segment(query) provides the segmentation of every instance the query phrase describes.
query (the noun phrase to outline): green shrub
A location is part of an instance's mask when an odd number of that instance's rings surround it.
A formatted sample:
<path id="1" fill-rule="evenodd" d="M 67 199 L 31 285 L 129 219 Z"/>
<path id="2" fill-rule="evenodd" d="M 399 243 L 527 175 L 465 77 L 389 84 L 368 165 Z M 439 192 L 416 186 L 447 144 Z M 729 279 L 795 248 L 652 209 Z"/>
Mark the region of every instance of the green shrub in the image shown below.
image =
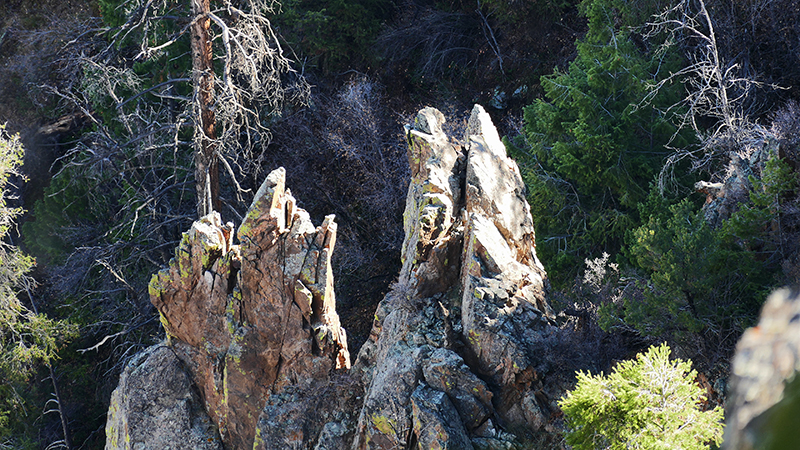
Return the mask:
<path id="1" fill-rule="evenodd" d="M 530 150 L 512 152 L 526 173 L 533 216 L 537 218 L 537 234 L 543 238 L 539 247 L 544 261 L 562 260 L 564 267 L 578 268 L 582 259 L 606 252 L 617 255 L 627 230 L 641 224 L 637 204 L 647 198 L 650 186 L 669 151 L 666 146 L 672 138 L 672 145 L 682 145 L 682 135 L 673 140 L 675 129 L 664 112 L 665 106 L 675 103 L 680 95 L 677 86 L 661 92 L 651 103 L 644 105 L 651 83 L 680 66 L 680 58 L 673 52 L 649 51 L 633 28 L 643 12 L 631 10 L 631 5 L 617 0 L 586 0 L 579 6 L 589 23 L 589 31 L 577 44 L 577 56 L 565 71 L 560 69 L 541 79 L 546 99 L 539 99 L 524 110 L 524 136 Z M 556 285 L 571 281 L 576 273 L 555 274 Z"/>
<path id="2" fill-rule="evenodd" d="M 750 175 L 749 180 L 753 188 L 749 195 L 750 202 L 740 204 L 739 210 L 733 213 L 728 221 L 723 225 L 723 231 L 726 235 L 749 249 L 756 249 L 764 253 L 773 254 L 782 250 L 785 238 L 781 234 L 786 232 L 781 223 L 781 217 L 785 212 L 783 206 L 787 199 L 794 198 L 794 192 L 798 185 L 798 174 L 792 170 L 788 163 L 773 152 L 765 163 L 760 179 Z"/>
<path id="3" fill-rule="evenodd" d="M 559 401 L 570 430 L 566 435 L 566 442 L 577 450 L 616 449 L 708 449 L 711 443 L 718 444 L 722 441 L 722 409 L 718 406 L 709 411 L 700 411 L 703 390 L 693 382 L 697 374 L 691 367 L 691 361 L 669 360 L 670 349 L 666 344 L 651 347 L 646 353 L 637 355 L 636 359 L 620 362 L 608 376 L 579 372 L 577 386 Z"/>
<path id="4" fill-rule="evenodd" d="M 620 297 L 619 301 L 603 305 L 600 310 L 601 326 L 608 331 L 617 323 L 623 322 L 644 335 L 676 342 L 685 342 L 692 333 L 705 332 L 705 341 L 716 337 L 737 336 L 754 319 L 763 298 L 760 292 L 769 281 L 752 253 L 730 244 L 723 233 L 711 227 L 705 220 L 702 212 L 687 199 L 668 208 L 668 214 L 653 214 L 645 224 L 634 230 L 627 237 L 629 258 L 632 264 L 645 274 L 645 278 L 636 281 L 637 289 L 628 289 Z"/>

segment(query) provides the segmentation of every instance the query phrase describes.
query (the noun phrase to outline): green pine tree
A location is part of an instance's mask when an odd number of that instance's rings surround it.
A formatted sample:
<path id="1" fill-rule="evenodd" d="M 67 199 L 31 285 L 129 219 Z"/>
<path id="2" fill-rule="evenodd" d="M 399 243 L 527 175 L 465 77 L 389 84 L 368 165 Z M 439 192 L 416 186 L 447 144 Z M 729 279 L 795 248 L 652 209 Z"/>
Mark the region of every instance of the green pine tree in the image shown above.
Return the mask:
<path id="1" fill-rule="evenodd" d="M 719 406 L 709 411 L 700 411 L 703 391 L 694 381 L 697 374 L 691 367 L 691 362 L 678 359 L 670 360 L 670 349 L 666 344 L 651 347 L 646 353 L 637 355 L 636 359 L 620 362 L 608 376 L 579 372 L 577 386 L 566 394 L 559 402 L 570 428 L 566 435 L 566 442 L 577 450 L 681 449 L 685 450 L 708 449 L 712 443 L 721 444 L 723 411 Z"/>
<path id="2" fill-rule="evenodd" d="M 622 294 L 619 301 L 602 305 L 600 309 L 601 326 L 608 331 L 620 320 L 645 335 L 668 339 L 672 342 L 683 342 L 693 333 L 704 331 L 704 340 L 731 335 L 738 336 L 756 315 L 761 298 L 759 291 L 768 282 L 763 269 L 752 253 L 732 245 L 722 232 L 711 227 L 705 220 L 702 212 L 687 198 L 680 203 L 670 206 L 666 214 L 652 214 L 644 224 L 631 232 L 627 238 L 629 258 L 647 277 L 638 282 L 638 289 Z"/>
<path id="3" fill-rule="evenodd" d="M 19 432 L 27 410 L 17 388 L 20 383 L 24 383 L 31 374 L 37 362 L 47 363 L 56 358 L 58 350 L 65 340 L 74 336 L 76 328 L 67 322 L 52 320 L 41 314 L 36 314 L 24 305 L 17 294 L 30 292 L 34 281 L 27 275 L 35 263 L 34 259 L 20 251 L 18 247 L 9 243 L 9 234 L 14 225 L 14 221 L 23 210 L 7 206 L 9 178 L 18 174 L 16 170 L 22 163 L 23 149 L 18 135 L 8 135 L 4 126 L 0 126 L 0 443 L 9 442 L 13 445 L 21 445 L 24 436 Z"/>
<path id="4" fill-rule="evenodd" d="M 676 54 L 650 50 L 632 26 L 641 23 L 643 11 L 631 9 L 630 2 L 615 0 L 586 0 L 579 5 L 589 24 L 589 31 L 577 44 L 577 56 L 566 71 L 556 70 L 554 74 L 541 78 L 546 100 L 540 99 L 525 109 L 524 135 L 531 149 L 527 153 L 518 149 L 514 153 L 526 173 L 533 216 L 537 218 L 537 233 L 544 259 L 555 263 L 550 272 L 562 273 L 562 281 L 574 278 L 569 268 L 581 267 L 578 261 L 604 251 L 615 255 L 621 246 L 625 232 L 639 223 L 637 204 L 647 197 L 650 184 L 659 170 L 668 151 L 665 147 L 675 132 L 667 117 L 657 106 L 675 104 L 678 90 L 663 90 L 651 104 L 643 105 L 651 84 L 680 63 Z"/>

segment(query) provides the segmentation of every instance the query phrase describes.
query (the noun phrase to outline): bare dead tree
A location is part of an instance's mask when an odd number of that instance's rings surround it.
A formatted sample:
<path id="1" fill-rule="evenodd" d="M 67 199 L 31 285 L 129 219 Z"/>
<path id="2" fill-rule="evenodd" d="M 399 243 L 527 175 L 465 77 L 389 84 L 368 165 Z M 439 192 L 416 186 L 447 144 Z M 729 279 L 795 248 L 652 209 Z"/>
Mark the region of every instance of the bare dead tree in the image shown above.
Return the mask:
<path id="1" fill-rule="evenodd" d="M 148 343 L 146 329 L 155 322 L 145 287 L 150 274 L 168 260 L 177 240 L 195 217 L 226 206 L 234 213 L 245 208 L 237 178 L 247 175 L 255 177 L 270 139 L 270 128 L 286 103 L 304 103 L 310 89 L 301 74 L 293 70 L 267 17 L 279 5 L 266 0 L 133 0 L 120 3 L 128 20 L 117 29 L 93 29 L 111 37 L 111 43 L 70 54 L 70 67 L 79 67 L 78 81 L 69 86 L 41 86 L 49 93 L 74 110 L 80 111 L 92 126 L 58 162 L 55 177 L 66 185 L 52 197 L 71 191 L 84 192 L 96 219 L 72 220 L 69 226 L 56 229 L 57 236 L 74 248 L 63 266 L 51 266 L 53 289 L 66 293 L 71 307 L 99 311 L 95 322 L 85 330 L 97 339 L 85 351 L 111 351 L 108 361 L 111 371 L 118 370 L 135 351 Z M 169 66 L 160 71 L 161 77 L 153 82 L 134 69 L 133 61 L 146 65 L 150 61 L 164 62 Z M 220 201 L 220 170 L 225 171 L 238 201 Z M 179 61 L 191 58 L 191 69 L 181 72 Z M 67 45 L 77 49 L 83 41 L 77 37 Z"/>
<path id="2" fill-rule="evenodd" d="M 191 13 L 194 18 L 192 22 L 190 36 L 192 58 L 195 105 L 195 114 L 199 114 L 199 124 L 196 135 L 195 166 L 196 189 L 198 202 L 198 216 L 202 217 L 212 211 L 220 209 L 219 198 L 219 173 L 218 160 L 215 154 L 216 128 L 216 118 L 214 108 L 214 90 L 213 52 L 210 31 L 210 0 L 191 0 Z"/>
<path id="3" fill-rule="evenodd" d="M 219 165 L 224 168 L 239 191 L 235 167 L 241 172 L 257 170 L 260 157 L 271 139 L 269 125 L 280 113 L 285 103 L 305 103 L 310 89 L 304 78 L 292 68 L 291 62 L 285 54 L 267 16 L 275 13 L 279 3 L 268 0 L 191 0 L 191 11 L 182 15 L 179 10 L 187 5 L 177 0 L 135 1 L 129 19 L 115 34 L 118 40 L 138 33 L 141 44 L 136 60 L 147 60 L 167 51 L 182 39 L 189 38 L 191 43 L 193 96 L 191 122 L 195 130 L 195 173 L 198 216 L 206 215 L 211 209 L 220 210 Z M 159 21 L 174 21 L 180 30 L 169 36 L 160 35 Z"/>
<path id="4" fill-rule="evenodd" d="M 706 6 L 705 0 L 682 0 L 655 16 L 647 26 L 646 37 L 666 36 L 660 51 L 665 52 L 668 46 L 679 45 L 689 59 L 689 64 L 682 69 L 665 77 L 659 82 L 653 84 L 645 103 L 654 97 L 664 85 L 676 82 L 683 82 L 688 90 L 683 100 L 669 108 L 671 113 L 677 116 L 677 132 L 689 128 L 697 134 L 701 144 L 691 148 L 674 148 L 663 169 L 659 181 L 662 190 L 671 177 L 673 168 L 681 161 L 689 160 L 693 169 L 709 169 L 712 163 L 722 157 L 730 157 L 735 151 L 764 141 L 769 131 L 751 120 L 755 105 L 753 101 L 757 90 L 765 88 L 777 88 L 777 86 L 761 82 L 748 70 L 749 66 L 737 62 L 734 56 L 723 54 L 716 29 L 717 24 Z M 706 128 L 709 121 L 713 124 Z"/>

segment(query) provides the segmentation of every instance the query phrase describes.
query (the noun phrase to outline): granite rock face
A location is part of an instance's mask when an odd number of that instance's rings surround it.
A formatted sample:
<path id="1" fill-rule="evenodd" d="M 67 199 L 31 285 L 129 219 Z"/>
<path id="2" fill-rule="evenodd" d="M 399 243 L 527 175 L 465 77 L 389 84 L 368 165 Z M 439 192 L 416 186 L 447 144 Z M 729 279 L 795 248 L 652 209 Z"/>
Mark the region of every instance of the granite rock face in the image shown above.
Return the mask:
<path id="1" fill-rule="evenodd" d="M 486 111 L 477 104 L 472 113 L 463 146 L 450 140 L 442 131 L 443 115 L 432 107 L 421 110 L 413 126 L 407 126 L 408 152 L 412 175 L 404 218 L 406 236 L 402 252 L 403 263 L 398 282 L 378 307 L 370 339 L 362 348 L 353 370 L 363 377 L 366 390 L 353 449 L 402 448 L 472 448 L 473 442 L 484 448 L 504 448 L 512 439 L 495 424 L 502 422 L 506 428 L 542 429 L 548 420 L 547 412 L 558 409 L 542 393 L 542 375 L 548 371 L 547 362 L 537 357 L 542 337 L 553 331 L 552 312 L 546 301 L 547 276 L 535 253 L 535 236 L 529 207 L 524 197 L 524 185 L 518 168 L 508 155 Z"/>
<path id="2" fill-rule="evenodd" d="M 546 297 L 548 278 L 536 255 L 533 223 L 518 166 L 510 159 L 487 113 L 476 104 L 462 142 L 442 132 L 443 114 L 432 108 L 423 109 L 406 129 L 411 178 L 406 204 L 401 269 L 397 282 L 376 309 L 371 335 L 351 370 L 345 333 L 336 314 L 330 262 L 337 232 L 332 215 L 316 228 L 285 187 L 284 169 L 273 171 L 260 188 L 234 240 L 234 225 L 222 223 L 217 213 L 201 219 L 186 233 L 170 265 L 152 278 L 150 298 L 159 311 L 169 340 L 158 348 L 186 369 L 181 373 L 207 412 L 211 429 L 220 431 L 216 445 L 229 449 L 505 449 L 520 448 L 523 433 L 551 432 L 559 411 L 556 403 L 561 391 L 551 385 L 554 369 L 547 359 L 547 341 L 557 331 Z M 109 448 L 122 448 L 119 420 L 122 404 L 118 401 L 109 413 Z M 181 440 L 190 428 L 164 430 L 188 448 L 200 448 Z M 147 417 L 135 427 L 159 427 L 158 421 Z M 126 398 L 129 386 L 121 381 L 118 398 Z"/>
<path id="3" fill-rule="evenodd" d="M 800 408 L 800 290 L 781 289 L 771 294 L 763 308 L 758 325 L 745 331 L 737 346 L 732 365 L 731 389 L 726 407 L 726 427 L 722 448 L 726 450 L 779 449 L 796 448 L 800 440 L 800 429 L 798 425 Z"/>
<path id="4" fill-rule="evenodd" d="M 137 355 L 128 365 L 121 375 L 118 387 L 113 391 L 106 425 L 107 449 L 117 449 L 158 450 L 191 448 L 201 450 L 223 450 L 222 442 L 215 426 L 206 412 L 202 402 L 192 388 L 190 378 L 172 349 L 164 345 L 156 345 Z"/>
<path id="5" fill-rule="evenodd" d="M 192 382 L 197 386 L 210 416 L 219 429 L 226 448 L 251 448 L 265 439 L 257 436 L 256 428 L 265 405 L 274 406 L 286 389 L 291 389 L 295 397 L 311 396 L 321 383 L 326 384 L 333 370 L 351 367 L 345 332 L 341 327 L 336 311 L 330 262 L 336 236 L 336 225 L 331 215 L 318 228 L 313 226 L 307 212 L 296 207 L 296 201 L 285 187 L 285 171 L 281 168 L 270 173 L 256 195 L 246 217 L 236 233 L 240 245 L 233 245 L 233 224 L 223 225 L 218 214 L 214 213 L 197 221 L 185 235 L 170 265 L 153 277 L 150 286 L 151 301 L 158 309 L 171 346 L 189 371 Z M 281 429 L 303 443 L 313 438 L 304 433 Z M 296 428 L 315 427 L 302 421 Z"/>

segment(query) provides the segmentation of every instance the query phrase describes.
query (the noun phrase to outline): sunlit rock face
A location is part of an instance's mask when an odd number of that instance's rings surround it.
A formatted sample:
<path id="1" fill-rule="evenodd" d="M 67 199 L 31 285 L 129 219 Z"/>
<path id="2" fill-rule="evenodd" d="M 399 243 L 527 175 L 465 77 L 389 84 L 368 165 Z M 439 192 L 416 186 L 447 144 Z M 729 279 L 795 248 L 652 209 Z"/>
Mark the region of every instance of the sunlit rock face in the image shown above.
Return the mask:
<path id="1" fill-rule="evenodd" d="M 548 277 L 536 255 L 534 227 L 519 169 L 509 157 L 486 111 L 476 104 L 464 136 L 457 140 L 442 132 L 443 114 L 432 108 L 424 108 L 406 129 L 411 177 L 406 205 L 401 269 L 396 284 L 376 308 L 371 335 L 351 369 L 345 333 L 336 312 L 330 263 L 337 232 L 332 215 L 316 228 L 285 187 L 285 172 L 280 168 L 266 177 L 238 231 L 214 213 L 194 223 L 183 239 L 170 266 L 154 276 L 150 286 L 151 301 L 159 310 L 168 338 L 157 353 L 178 362 L 187 384 L 194 387 L 195 397 L 180 393 L 194 418 L 183 423 L 207 424 L 208 443 L 230 449 L 456 449 L 517 448 L 525 445 L 525 433 L 555 433 L 559 416 L 556 402 L 564 388 L 553 388 L 556 369 L 548 353 L 556 330 L 546 296 Z M 158 420 L 141 421 L 136 412 L 112 405 L 108 424 L 146 423 L 157 428 Z M 127 398 L 128 380 L 115 391 L 115 398 Z M 165 430 L 179 439 L 191 430 Z M 119 435 L 106 448 L 122 448 Z"/>
<path id="2" fill-rule="evenodd" d="M 425 108 L 406 130 L 411 177 L 404 218 L 405 238 L 402 254 L 403 263 L 398 282 L 378 307 L 370 340 L 362 347 L 354 370 L 363 377 L 367 390 L 357 426 L 354 449 L 400 448 L 503 448 L 512 438 L 495 425 L 500 420 L 506 428 L 542 429 L 548 420 L 545 411 L 558 410 L 541 391 L 547 362 L 540 358 L 539 343 L 552 329 L 552 313 L 545 299 L 548 278 L 535 252 L 535 233 L 522 178 L 516 164 L 509 157 L 487 113 L 476 104 L 462 145 L 449 138 L 442 132 L 443 115 L 435 109 Z"/>
<path id="3" fill-rule="evenodd" d="M 290 387 L 294 395 L 301 397 L 327 382 L 333 370 L 350 368 L 346 337 L 336 312 L 332 273 L 330 263 L 336 237 L 336 222 L 329 215 L 319 227 L 313 227 L 307 212 L 297 207 L 295 200 L 285 186 L 285 172 L 282 168 L 272 172 L 263 183 L 236 234 L 240 245 L 233 245 L 233 224 L 222 224 L 219 215 L 214 213 L 196 222 L 184 237 L 169 267 L 155 275 L 150 285 L 151 300 L 158 309 L 172 349 L 185 364 L 227 448 L 253 448 L 259 416 L 271 399 Z M 303 442 L 305 433 L 288 430 Z"/>

